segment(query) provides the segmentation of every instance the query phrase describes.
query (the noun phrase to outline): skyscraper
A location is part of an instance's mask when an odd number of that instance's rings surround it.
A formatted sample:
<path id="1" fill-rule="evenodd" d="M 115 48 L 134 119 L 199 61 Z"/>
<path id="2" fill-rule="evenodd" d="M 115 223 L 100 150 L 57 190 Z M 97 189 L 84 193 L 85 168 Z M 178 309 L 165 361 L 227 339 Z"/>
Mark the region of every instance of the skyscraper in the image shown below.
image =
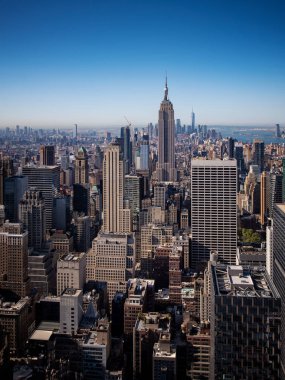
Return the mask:
<path id="1" fill-rule="evenodd" d="M 50 145 L 44 146 L 43 144 L 40 148 L 40 165 L 50 166 L 54 166 L 55 164 L 55 151 L 54 146 Z"/>
<path id="2" fill-rule="evenodd" d="M 237 180 L 237 171 L 236 160 L 193 160 L 191 172 L 191 194 L 192 198 L 191 207 L 192 233 L 192 252 L 190 265 L 195 268 L 199 265 L 204 266 L 209 259 L 211 249 L 218 252 L 220 260 L 227 263 L 235 264 L 236 260 L 237 236 L 237 209 L 236 202 Z"/>
<path id="3" fill-rule="evenodd" d="M 124 209 L 124 165 L 123 158 L 120 152 L 120 144 L 111 144 L 106 149 L 104 153 L 103 170 L 103 232 L 131 232 L 131 213 L 130 209 Z"/>
<path id="4" fill-rule="evenodd" d="M 25 192 L 23 198 L 19 204 L 19 219 L 23 224 L 24 229 L 28 231 L 28 246 L 37 249 L 41 249 L 43 241 L 45 240 L 46 227 L 45 216 L 45 206 L 44 199 L 41 192 L 35 188 L 31 188 Z"/>
<path id="5" fill-rule="evenodd" d="M 53 223 L 52 224 L 53 213 L 53 199 L 56 194 L 59 190 L 60 178 L 60 170 L 58 166 L 43 166 L 39 167 L 31 166 L 27 166 L 22 168 L 23 175 L 27 176 L 28 180 L 28 186 L 37 188 L 38 191 L 41 191 L 44 198 L 46 213 L 46 228 L 51 230 Z"/>
<path id="6" fill-rule="evenodd" d="M 260 140 L 255 139 L 253 142 L 253 162 L 254 164 L 259 166 L 259 170 L 261 173 L 264 169 L 264 142 Z"/>
<path id="7" fill-rule="evenodd" d="M 175 145 L 174 143 L 175 129 L 174 112 L 173 105 L 168 98 L 168 91 L 167 80 L 166 78 L 164 99 L 161 103 L 159 113 L 158 127 L 159 131 L 158 142 L 158 153 L 157 176 L 159 181 L 176 181 L 175 156 Z"/>
<path id="8" fill-rule="evenodd" d="M 24 193 L 27 189 L 28 183 L 27 177 L 23 176 L 13 176 L 5 179 L 4 184 L 4 195 L 5 215 L 7 220 L 14 223 L 18 222 L 18 209 L 19 203 L 22 198 Z"/>
<path id="9" fill-rule="evenodd" d="M 3 205 L 4 203 L 4 184 L 5 178 L 9 177 L 13 175 L 13 160 L 8 157 L 0 157 L 0 205 Z"/>
<path id="10" fill-rule="evenodd" d="M 88 184 L 89 182 L 89 176 L 88 159 L 88 155 L 86 150 L 84 147 L 80 147 L 78 151 L 75 161 L 75 183 L 82 184 Z"/>
<path id="11" fill-rule="evenodd" d="M 280 379 L 285 379 L 285 347 L 284 343 L 285 337 L 285 286 L 284 288 L 285 280 L 285 265 L 284 256 L 285 234 L 285 204 L 274 204 L 273 221 L 273 261 L 273 281 L 281 297 L 281 340 L 283 343 L 281 346 L 281 368 Z"/>
<path id="12" fill-rule="evenodd" d="M 191 122 L 192 132 L 194 132 L 195 128 L 195 114 L 192 109 L 191 118 Z"/>
<path id="13" fill-rule="evenodd" d="M 264 267 L 256 267 L 228 265 L 211 262 L 210 268 L 211 288 L 211 312 L 210 316 L 211 334 L 211 371 L 210 379 L 279 379 L 280 355 L 280 324 L 281 304 L 279 294 Z"/>
<path id="14" fill-rule="evenodd" d="M 280 124 L 276 124 L 276 137 L 279 138 L 281 137 Z"/>
<path id="15" fill-rule="evenodd" d="M 129 126 L 127 126 L 121 128 L 121 142 L 124 164 L 125 174 L 129 174 L 130 172 L 131 167 L 132 163 L 132 147 L 130 130 Z"/>
<path id="16" fill-rule="evenodd" d="M 21 297 L 28 296 L 30 283 L 28 276 L 28 232 L 23 230 L 22 224 L 14 223 L 16 224 L 8 223 L 4 223 L 3 229 L 0 233 L 0 288 L 4 289 L 8 289 L 15 293 Z"/>

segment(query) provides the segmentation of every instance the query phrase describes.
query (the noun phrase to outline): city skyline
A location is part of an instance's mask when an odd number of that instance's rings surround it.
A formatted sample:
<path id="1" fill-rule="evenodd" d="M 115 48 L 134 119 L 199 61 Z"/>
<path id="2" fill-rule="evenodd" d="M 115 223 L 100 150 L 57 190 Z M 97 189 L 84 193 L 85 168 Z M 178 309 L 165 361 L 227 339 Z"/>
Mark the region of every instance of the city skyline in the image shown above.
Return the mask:
<path id="1" fill-rule="evenodd" d="M 0 128 L 28 125 L 34 128 L 41 127 L 67 128 L 76 123 L 82 128 L 118 127 L 125 124 L 124 114 L 131 121 L 133 126 L 142 126 L 158 120 L 157 110 L 163 89 L 165 74 L 167 70 L 170 93 L 170 99 L 175 105 L 175 116 L 187 124 L 191 123 L 192 106 L 199 124 L 264 125 L 284 124 L 285 78 L 284 60 L 285 56 L 285 28 L 284 24 L 285 4 L 280 0 L 275 1 L 273 5 L 269 0 L 233 3 L 222 0 L 214 3 L 210 1 L 145 1 L 132 2 L 127 0 L 120 3 L 113 1 L 100 2 L 96 1 L 50 1 L 44 5 L 32 0 L 24 4 L 18 0 L 0 1 L 0 39 L 2 54 L 0 65 L 0 114 Z"/>

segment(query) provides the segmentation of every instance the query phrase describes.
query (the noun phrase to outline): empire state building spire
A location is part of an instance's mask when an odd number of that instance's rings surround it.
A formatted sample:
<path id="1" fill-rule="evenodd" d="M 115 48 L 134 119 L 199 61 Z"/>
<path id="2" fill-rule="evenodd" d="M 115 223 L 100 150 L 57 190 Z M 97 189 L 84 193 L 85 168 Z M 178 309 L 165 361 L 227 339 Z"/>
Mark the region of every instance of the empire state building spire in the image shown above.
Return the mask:
<path id="1" fill-rule="evenodd" d="M 173 106 L 168 98 L 168 94 L 167 75 L 166 78 L 164 94 L 164 98 L 160 105 L 158 125 L 158 130 L 159 134 L 158 139 L 158 153 L 157 176 L 159 181 L 164 181 L 171 182 L 176 181 L 175 157 L 174 146 L 174 131 L 175 127 L 174 116 L 174 111 Z"/>
<path id="2" fill-rule="evenodd" d="M 167 81 L 167 77 L 166 75 L 165 87 L 165 91 L 164 100 L 167 101 L 168 99 L 168 88 Z"/>

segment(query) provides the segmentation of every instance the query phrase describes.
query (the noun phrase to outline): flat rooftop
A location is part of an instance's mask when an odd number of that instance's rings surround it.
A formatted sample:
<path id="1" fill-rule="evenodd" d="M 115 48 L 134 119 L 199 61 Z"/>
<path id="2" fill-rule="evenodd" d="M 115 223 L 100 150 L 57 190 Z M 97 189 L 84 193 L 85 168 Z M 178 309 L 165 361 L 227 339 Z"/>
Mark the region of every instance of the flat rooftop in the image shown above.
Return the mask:
<path id="1" fill-rule="evenodd" d="M 216 266 L 212 265 L 212 274 L 215 290 L 215 294 L 219 296 L 233 296 L 274 298 L 279 296 L 279 295 L 275 288 L 266 271 L 265 267 L 252 267 L 237 265 L 239 266 L 231 265 L 217 264 Z"/>

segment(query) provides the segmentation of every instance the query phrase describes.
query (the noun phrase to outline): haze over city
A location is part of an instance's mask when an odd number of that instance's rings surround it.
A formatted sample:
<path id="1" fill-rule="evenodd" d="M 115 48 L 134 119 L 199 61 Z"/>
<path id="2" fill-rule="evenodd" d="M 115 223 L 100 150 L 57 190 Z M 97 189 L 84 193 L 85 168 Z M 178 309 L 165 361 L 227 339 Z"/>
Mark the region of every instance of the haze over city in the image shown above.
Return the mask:
<path id="1" fill-rule="evenodd" d="M 285 26 L 284 22 L 285 4 L 283 0 L 269 1 L 175 1 L 168 0 L 122 1 L 50 1 L 46 2 L 10 0 L 0 2 L 0 38 L 1 50 L 0 73 L 0 128 L 13 127 L 17 124 L 38 127 L 68 128 L 76 122 L 83 128 L 117 127 L 125 124 L 124 114 L 136 126 L 144 126 L 147 122 L 157 122 L 157 108 L 163 95 L 164 79 L 167 71 L 169 86 L 169 97 L 175 104 L 175 116 L 189 124 L 192 106 L 196 114 L 196 122 L 211 125 L 265 125 L 284 124 L 285 85 Z"/>

